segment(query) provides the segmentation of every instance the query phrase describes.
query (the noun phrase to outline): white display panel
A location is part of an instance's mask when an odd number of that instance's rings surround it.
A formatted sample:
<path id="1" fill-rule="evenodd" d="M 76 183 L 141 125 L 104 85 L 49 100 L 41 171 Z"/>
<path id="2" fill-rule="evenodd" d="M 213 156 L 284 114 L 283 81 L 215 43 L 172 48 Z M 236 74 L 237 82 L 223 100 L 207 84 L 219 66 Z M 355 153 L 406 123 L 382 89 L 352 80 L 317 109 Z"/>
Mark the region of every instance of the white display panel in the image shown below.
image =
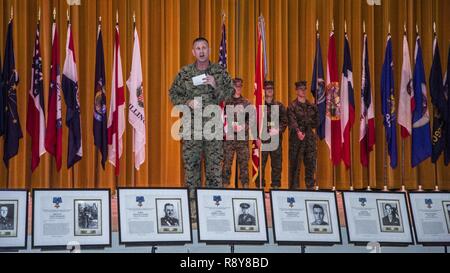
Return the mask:
<path id="1" fill-rule="evenodd" d="M 197 189 L 197 207 L 199 242 L 228 244 L 251 243 L 263 243 L 268 242 L 267 226 L 266 222 L 264 192 L 261 190 L 238 190 L 216 189 Z"/>
<path id="2" fill-rule="evenodd" d="M 136 189 L 127 189 L 123 188 L 118 190 L 119 210 L 119 224 L 120 244 L 184 244 L 192 242 L 192 237 L 190 219 L 190 213 L 187 189 L 150 189 L 146 188 Z"/>
<path id="3" fill-rule="evenodd" d="M 347 226 L 347 230 L 350 243 L 363 244 L 370 242 L 377 242 L 384 245 L 404 245 L 413 244 L 413 238 L 408 209 L 406 201 L 406 193 L 384 192 L 367 192 L 349 191 L 342 193 L 343 197 Z"/>
<path id="4" fill-rule="evenodd" d="M 442 193 L 410 192 L 409 197 L 410 203 L 416 235 L 416 239 L 417 243 L 427 245 L 450 245 L 450 193 Z"/>
<path id="5" fill-rule="evenodd" d="M 26 249 L 27 245 L 27 229 L 28 191 L 24 190 L 0 190 L 0 249 Z"/>
<path id="6" fill-rule="evenodd" d="M 311 191 L 271 191 L 271 199 L 273 226 L 275 242 L 282 244 L 298 244 L 305 245 L 309 244 L 316 245 L 321 244 L 326 245 L 341 244 L 341 237 L 335 192 Z"/>
<path id="7" fill-rule="evenodd" d="M 50 248 L 55 247 L 59 248 L 71 245 L 79 245 L 82 247 L 105 247 L 111 245 L 110 199 L 110 190 L 33 190 L 33 248 Z"/>

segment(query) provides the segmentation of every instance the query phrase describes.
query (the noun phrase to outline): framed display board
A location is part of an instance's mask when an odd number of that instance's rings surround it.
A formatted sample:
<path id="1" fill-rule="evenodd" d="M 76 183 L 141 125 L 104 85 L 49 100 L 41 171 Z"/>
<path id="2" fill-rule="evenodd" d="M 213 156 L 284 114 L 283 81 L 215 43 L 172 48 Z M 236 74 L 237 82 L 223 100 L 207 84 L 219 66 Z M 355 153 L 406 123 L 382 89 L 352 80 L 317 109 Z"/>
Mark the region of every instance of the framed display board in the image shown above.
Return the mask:
<path id="1" fill-rule="evenodd" d="M 14 250 L 25 249 L 27 248 L 28 208 L 28 190 L 0 190 L 0 250 Z"/>
<path id="2" fill-rule="evenodd" d="M 409 198 L 416 238 L 416 242 L 419 244 L 433 246 L 446 246 L 450 245 L 450 192 L 409 192 Z"/>
<path id="3" fill-rule="evenodd" d="M 111 196 L 109 189 L 88 190 L 58 189 L 51 190 L 45 189 L 37 189 L 33 191 L 33 237 L 32 244 L 33 248 L 64 248 L 70 245 L 85 247 L 106 247 L 111 246 L 111 212 L 110 208 Z"/>
<path id="4" fill-rule="evenodd" d="M 133 245 L 131 244 L 147 245 L 176 244 L 183 245 L 188 243 L 192 243 L 192 236 L 190 218 L 190 211 L 188 195 L 188 190 L 184 188 L 118 188 L 119 224 L 119 240 L 120 244 Z"/>
<path id="5" fill-rule="evenodd" d="M 197 189 L 197 215 L 199 242 L 203 242 L 213 244 L 263 244 L 268 242 L 268 235 L 265 209 L 264 190 L 246 190 L 224 189 Z"/>
<path id="6" fill-rule="evenodd" d="M 342 191 L 349 242 L 357 245 L 366 244 L 370 242 L 377 242 L 384 246 L 394 246 L 409 245 L 413 244 L 413 235 L 406 198 L 406 193 L 402 192 L 379 192 L 357 191 Z"/>
<path id="7" fill-rule="evenodd" d="M 336 197 L 336 193 L 331 191 L 297 191 L 271 190 L 271 196 L 272 218 L 273 222 L 274 238 L 275 242 L 279 244 L 306 245 L 333 245 L 342 243 L 339 221 Z"/>

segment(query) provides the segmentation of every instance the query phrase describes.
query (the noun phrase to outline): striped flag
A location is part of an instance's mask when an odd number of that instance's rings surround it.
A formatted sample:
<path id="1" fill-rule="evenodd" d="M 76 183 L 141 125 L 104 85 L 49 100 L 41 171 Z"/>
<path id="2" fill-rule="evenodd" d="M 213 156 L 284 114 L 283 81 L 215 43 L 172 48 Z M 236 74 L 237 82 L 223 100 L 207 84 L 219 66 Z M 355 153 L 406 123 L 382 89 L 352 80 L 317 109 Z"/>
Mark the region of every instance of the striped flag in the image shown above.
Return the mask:
<path id="1" fill-rule="evenodd" d="M 45 136 L 45 111 L 44 100 L 43 83 L 42 60 L 40 46 L 40 25 L 38 21 L 36 32 L 34 49 L 33 56 L 31 76 L 31 86 L 28 97 L 27 120 L 27 131 L 31 139 L 31 169 L 33 173 L 40 163 L 40 157 L 46 152 L 44 144 Z"/>
<path id="2" fill-rule="evenodd" d="M 371 92 L 371 82 L 369 61 L 368 46 L 368 40 L 367 35 L 365 32 L 364 37 L 363 45 L 362 76 L 361 109 L 360 132 L 360 158 L 362 166 L 367 167 L 369 166 L 369 155 L 373 150 L 375 143 L 375 124 L 374 105 Z"/>
<path id="3" fill-rule="evenodd" d="M 398 113 L 398 123 L 401 128 L 401 134 L 402 138 L 408 138 L 412 133 L 412 113 L 414 106 L 414 98 L 413 85 L 411 64 L 409 48 L 408 44 L 407 35 L 405 32 L 403 40 L 403 55 L 402 74 L 400 90 L 399 106 Z"/>
<path id="4" fill-rule="evenodd" d="M 53 22 L 52 29 L 52 55 L 50 73 L 50 82 L 48 102 L 48 114 L 46 131 L 45 136 L 45 148 L 56 160 L 56 167 L 58 172 L 60 171 L 62 164 L 62 118 L 61 95 L 60 63 L 59 37 L 56 22 Z"/>
<path id="5" fill-rule="evenodd" d="M 422 162 L 431 157 L 432 151 L 432 147 L 430 130 L 430 119 L 427 98 L 427 91 L 421 44 L 420 36 L 418 35 L 416 40 L 415 57 L 415 66 L 413 78 L 414 91 L 415 107 L 413 111 L 412 150 L 412 158 L 411 162 L 413 168 L 417 166 Z"/>
<path id="6" fill-rule="evenodd" d="M 336 43 L 334 31 L 330 33 L 327 63 L 327 75 L 326 94 L 327 94 L 326 107 L 325 140 L 330 150 L 330 158 L 335 166 L 339 165 L 342 159 L 342 143 L 340 103 L 340 93 L 339 84 L 338 67 L 336 51 Z"/>
<path id="7" fill-rule="evenodd" d="M 258 25 L 258 39 L 256 59 L 255 70 L 255 88 L 254 92 L 255 98 L 255 106 L 257 111 L 256 115 L 257 119 L 257 135 L 256 140 L 253 140 L 252 147 L 252 181 L 256 182 L 257 178 L 263 176 L 259 176 L 260 169 L 261 153 L 261 134 L 263 118 L 263 107 L 265 102 L 264 95 L 264 83 L 266 72 L 265 66 L 266 61 L 265 57 L 266 55 L 264 51 L 265 47 L 265 28 L 264 19 L 260 17 Z M 257 186 L 261 187 L 259 180 Z"/>
<path id="8" fill-rule="evenodd" d="M 347 169 L 351 167 L 351 130 L 354 124 L 355 116 L 355 107 L 354 96 L 353 81 L 352 66 L 349 42 L 348 41 L 348 36 L 349 35 L 345 34 L 344 47 L 344 61 L 342 74 L 341 89 L 341 115 L 342 149 L 342 158 Z"/>
<path id="9" fill-rule="evenodd" d="M 83 154 L 82 149 L 81 124 L 80 115 L 80 108 L 77 71 L 73 39 L 70 21 L 68 24 L 66 46 L 66 56 L 63 70 L 62 81 L 62 86 L 64 97 L 66 104 L 66 125 L 69 129 L 68 140 L 68 157 L 67 166 L 69 169 L 74 166 L 77 162 L 81 160 Z"/>
<path id="10" fill-rule="evenodd" d="M 115 28 L 114 53 L 112 84 L 110 108 L 110 111 L 108 119 L 108 155 L 110 163 L 115 167 L 115 175 L 119 177 L 120 171 L 120 160 L 123 150 L 122 138 L 125 130 L 125 116 L 124 112 L 125 104 L 124 88 L 122 72 L 122 66 L 120 54 L 120 43 L 119 26 L 117 23 Z"/>
<path id="11" fill-rule="evenodd" d="M 226 28 L 225 21 L 223 21 L 222 26 L 222 32 L 220 45 L 219 52 L 219 65 L 220 65 L 225 69 L 227 69 L 227 47 L 226 32 Z M 220 105 L 222 113 L 222 117 L 224 132 L 224 139 L 225 141 L 228 131 L 228 126 L 227 117 L 225 109 L 225 102 L 223 101 L 218 105 Z"/>
<path id="12" fill-rule="evenodd" d="M 129 94 L 128 120 L 133 128 L 133 141 L 134 163 L 136 169 L 139 170 L 145 159 L 146 152 L 145 148 L 146 144 L 146 129 L 145 122 L 144 99 L 144 93 L 142 75 L 142 70 L 140 48 L 138 33 L 135 24 L 134 29 L 134 45 L 133 50 L 131 72 L 127 84 L 130 93 Z"/>

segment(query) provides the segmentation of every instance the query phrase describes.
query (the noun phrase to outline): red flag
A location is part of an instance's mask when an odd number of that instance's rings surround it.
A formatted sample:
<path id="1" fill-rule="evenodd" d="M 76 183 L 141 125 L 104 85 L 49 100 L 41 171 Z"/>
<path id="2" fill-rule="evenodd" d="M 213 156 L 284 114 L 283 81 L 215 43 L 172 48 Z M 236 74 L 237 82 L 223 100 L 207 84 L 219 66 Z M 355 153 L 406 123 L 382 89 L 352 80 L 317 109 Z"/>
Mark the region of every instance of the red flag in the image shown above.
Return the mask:
<path id="1" fill-rule="evenodd" d="M 125 116 L 124 112 L 125 106 L 124 85 L 123 81 L 122 66 L 120 54 L 120 46 L 119 25 L 117 24 L 115 28 L 114 56 L 111 99 L 110 112 L 108 118 L 108 155 L 110 163 L 115 166 L 115 175 L 119 177 L 120 169 L 120 160 L 123 150 L 122 137 L 125 130 Z"/>
<path id="2" fill-rule="evenodd" d="M 39 23 L 38 23 L 36 32 L 35 45 L 33 56 L 33 60 L 31 78 L 31 87 L 29 91 L 27 115 L 27 131 L 31 138 L 31 168 L 32 172 L 37 168 L 40 162 L 40 158 L 45 152 L 44 140 L 45 138 L 45 124 L 44 101 L 43 84 L 42 61 L 40 49 L 40 32 Z"/>
<path id="3" fill-rule="evenodd" d="M 59 39 L 56 22 L 54 22 L 52 28 L 52 58 L 50 74 L 50 86 L 48 102 L 48 116 L 45 140 L 45 148 L 51 155 L 55 156 L 57 171 L 60 171 L 62 164 L 62 124 L 61 91 L 60 61 L 59 43 Z"/>
<path id="4" fill-rule="evenodd" d="M 258 31 L 258 44 L 256 57 L 255 76 L 255 89 L 254 93 L 255 97 L 255 105 L 257 112 L 256 114 L 257 118 L 257 127 L 258 133 L 257 140 L 254 140 L 252 144 L 252 179 L 254 183 L 258 177 L 261 157 L 261 147 L 260 134 L 262 126 L 263 113 L 264 99 L 264 92 L 263 87 L 265 76 L 264 54 L 263 35 L 263 30 L 259 24 Z M 259 183 L 256 184 L 259 185 Z"/>
<path id="5" fill-rule="evenodd" d="M 336 41 L 333 31 L 330 36 L 329 43 L 327 66 L 327 83 L 326 92 L 327 96 L 326 103 L 327 108 L 326 111 L 326 119 L 325 138 L 330 150 L 330 158 L 335 166 L 339 165 L 342 158 L 342 143 L 343 141 L 341 131 L 340 95 L 339 83 L 338 68 L 336 50 Z"/>

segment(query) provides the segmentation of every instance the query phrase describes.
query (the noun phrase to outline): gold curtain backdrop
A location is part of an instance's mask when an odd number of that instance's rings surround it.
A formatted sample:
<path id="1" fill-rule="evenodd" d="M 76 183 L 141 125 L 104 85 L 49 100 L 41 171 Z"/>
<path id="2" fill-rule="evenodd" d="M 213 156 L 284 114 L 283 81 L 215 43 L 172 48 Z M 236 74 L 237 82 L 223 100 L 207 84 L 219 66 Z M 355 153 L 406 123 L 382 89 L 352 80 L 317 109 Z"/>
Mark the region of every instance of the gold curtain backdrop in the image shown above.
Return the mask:
<path id="1" fill-rule="evenodd" d="M 407 189 L 417 189 L 419 185 L 432 190 L 437 182 L 441 189 L 450 189 L 450 169 L 444 166 L 442 156 L 436 168 L 429 160 L 414 169 L 410 168 L 411 142 L 410 138 L 402 145 L 398 129 L 399 166 L 396 170 L 385 169 L 385 141 L 381 107 L 380 80 L 389 22 L 391 26 L 394 52 L 396 106 L 398 102 L 401 73 L 403 26 L 406 21 L 410 51 L 414 52 L 416 23 L 421 34 L 426 74 L 428 79 L 432 61 L 432 22 L 436 21 L 444 72 L 446 70 L 448 49 L 450 42 L 450 0 L 383 0 L 381 6 L 368 6 L 365 0 L 107 0 L 81 0 L 81 6 L 70 7 L 79 80 L 83 151 L 83 158 L 73 169 L 67 170 L 67 127 L 63 125 L 63 169 L 57 173 L 54 159 L 47 153 L 42 157 L 40 165 L 33 174 L 30 167 L 31 140 L 26 131 L 26 113 L 34 39 L 39 7 L 41 11 L 41 44 L 44 72 L 45 107 L 47 111 L 51 49 L 51 21 L 53 7 L 57 9 L 57 21 L 60 34 L 61 61 L 64 61 L 65 52 L 67 0 L 0 0 L 0 44 L 2 60 L 11 5 L 14 10 L 14 45 L 17 69 L 20 76 L 20 83 L 17 89 L 19 114 L 24 137 L 21 141 L 18 155 L 10 161 L 10 170 L 0 163 L 0 188 L 114 188 L 118 186 L 135 186 L 170 187 L 183 185 L 183 167 L 180 143 L 171 138 L 171 128 L 177 118 L 171 117 L 172 106 L 168 97 L 168 89 L 181 66 L 192 63 L 191 42 L 198 36 L 204 36 L 210 40 L 212 60 L 217 62 L 221 35 L 222 10 L 226 15 L 229 73 L 244 78 L 244 95 L 253 101 L 253 86 L 256 46 L 256 24 L 259 16 L 263 15 L 266 21 L 269 79 L 276 81 L 275 96 L 286 105 L 295 98 L 293 83 L 301 78 L 311 82 L 315 48 L 316 19 L 319 20 L 324 66 L 327 58 L 328 39 L 333 19 L 336 30 L 339 72 L 343 62 L 344 20 L 347 24 L 353 65 L 356 117 L 360 117 L 363 20 L 369 37 L 370 67 L 376 114 L 376 147 L 370 158 L 370 168 L 364 170 L 359 163 L 359 118 L 356 119 L 352 132 L 352 169 L 348 172 L 342 164 L 334 173 L 325 142 L 319 142 L 317 179 L 321 189 L 331 189 L 334 181 L 337 189 L 348 190 L 353 182 L 354 188 L 383 188 L 385 181 L 390 189 L 399 189 L 404 181 Z M 119 14 L 123 76 L 127 80 L 131 68 L 133 37 L 132 29 L 134 11 L 141 44 L 147 132 L 146 161 L 139 172 L 133 168 L 131 128 L 127 121 L 124 137 L 124 152 L 121 160 L 119 177 L 115 177 L 112 165 L 108 163 L 105 172 L 101 167 L 99 153 L 95 150 L 92 130 L 97 22 L 101 15 L 106 65 L 107 103 L 109 110 L 113 54 L 113 32 L 116 10 Z M 282 185 L 287 188 L 288 168 L 288 142 L 284 136 Z M 0 146 L 0 156 L 4 150 L 2 138 Z M 265 176 L 270 179 L 270 163 Z M 403 175 L 402 166 L 403 152 L 405 168 Z M 63 121 L 65 118 L 65 106 L 63 102 Z M 307 95 L 312 102 L 310 91 Z"/>

